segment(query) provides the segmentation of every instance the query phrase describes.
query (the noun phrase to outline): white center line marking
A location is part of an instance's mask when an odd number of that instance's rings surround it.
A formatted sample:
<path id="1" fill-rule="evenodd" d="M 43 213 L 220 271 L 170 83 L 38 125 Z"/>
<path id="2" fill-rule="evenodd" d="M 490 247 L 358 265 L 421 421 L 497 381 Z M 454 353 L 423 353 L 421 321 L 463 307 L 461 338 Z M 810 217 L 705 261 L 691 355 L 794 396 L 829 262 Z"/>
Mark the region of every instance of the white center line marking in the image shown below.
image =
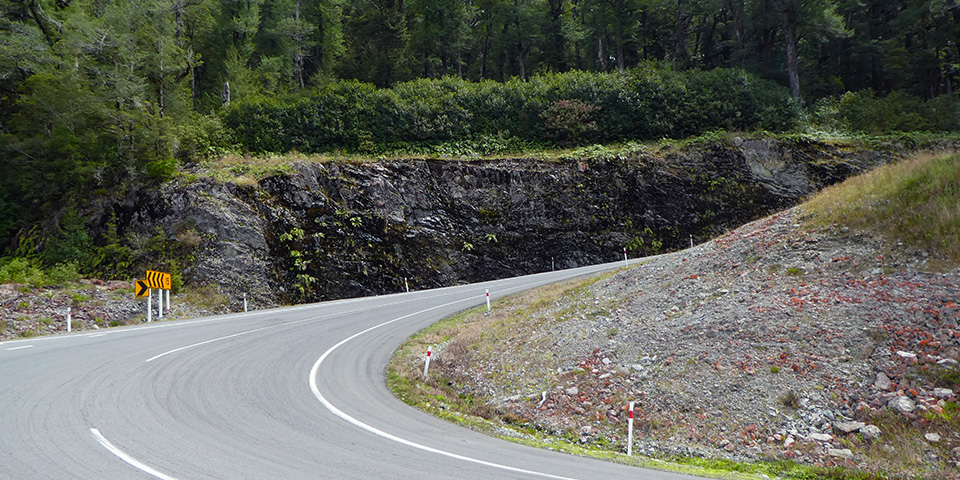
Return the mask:
<path id="1" fill-rule="evenodd" d="M 32 345 L 24 345 L 26 346 L 12 347 L 7 349 L 7 351 L 19 350 L 24 349 L 31 348 L 34 346 Z"/>
<path id="2" fill-rule="evenodd" d="M 150 362 L 154 360 L 165 356 L 171 354 L 191 348 L 219 341 L 265 330 L 287 325 L 289 324 L 282 324 L 280 325 L 275 325 L 242 332 L 197 343 L 177 348 L 157 355 L 146 360 L 146 362 Z M 296 324 L 300 322 L 292 322 Z"/>
<path id="3" fill-rule="evenodd" d="M 178 480 L 175 478 L 162 473 L 142 463 L 116 447 L 103 436 L 97 428 L 90 428 L 90 431 L 98 442 L 110 452 L 128 464 L 150 475 L 162 480 Z"/>
<path id="4" fill-rule="evenodd" d="M 504 465 L 461 455 L 420 444 L 391 434 L 364 423 L 334 406 L 320 391 L 317 382 L 318 371 L 324 360 L 334 351 L 344 344 L 357 337 L 376 329 L 422 313 L 467 301 L 478 300 L 474 295 L 470 297 L 429 308 L 384 322 L 357 333 L 341 341 L 329 349 L 316 361 L 311 370 L 308 381 L 312 392 L 325 408 L 340 418 L 357 427 L 389 440 L 421 450 L 468 462 L 517 473 L 538 476 L 558 480 L 576 480 L 571 478 Z M 506 290 L 521 290 L 529 287 L 521 286 Z"/>

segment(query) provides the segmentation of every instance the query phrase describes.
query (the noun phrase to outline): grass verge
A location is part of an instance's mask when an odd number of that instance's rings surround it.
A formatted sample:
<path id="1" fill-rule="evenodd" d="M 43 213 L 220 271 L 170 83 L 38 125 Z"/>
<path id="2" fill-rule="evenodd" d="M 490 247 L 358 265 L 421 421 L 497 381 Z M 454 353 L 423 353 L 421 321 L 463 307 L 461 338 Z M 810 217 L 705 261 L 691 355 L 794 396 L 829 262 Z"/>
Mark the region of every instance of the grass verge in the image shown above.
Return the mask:
<path id="1" fill-rule="evenodd" d="M 811 222 L 819 226 L 840 225 L 929 252 L 935 257 L 930 266 L 936 270 L 949 270 L 960 266 L 960 154 L 944 155 L 921 154 L 897 163 L 881 167 L 826 189 L 805 204 L 805 212 L 812 215 Z"/>

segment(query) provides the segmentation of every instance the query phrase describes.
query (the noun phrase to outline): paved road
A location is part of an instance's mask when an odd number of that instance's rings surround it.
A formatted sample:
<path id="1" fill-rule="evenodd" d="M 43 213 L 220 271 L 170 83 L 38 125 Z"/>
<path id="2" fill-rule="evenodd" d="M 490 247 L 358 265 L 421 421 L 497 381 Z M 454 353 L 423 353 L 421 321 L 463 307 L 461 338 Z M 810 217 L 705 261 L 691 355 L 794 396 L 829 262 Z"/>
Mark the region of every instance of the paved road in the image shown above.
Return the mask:
<path id="1" fill-rule="evenodd" d="M 485 288 L 495 297 L 558 280 L 615 268 L 616 263 L 467 286 L 284 308 L 280 309 L 0 343 L 0 479 L 328 479 L 516 478 L 521 479 L 665 479 L 689 477 L 645 470 L 524 447 L 476 433 L 414 410 L 393 397 L 384 385 L 384 367 L 397 346 L 407 337 L 447 315 L 483 303 Z"/>

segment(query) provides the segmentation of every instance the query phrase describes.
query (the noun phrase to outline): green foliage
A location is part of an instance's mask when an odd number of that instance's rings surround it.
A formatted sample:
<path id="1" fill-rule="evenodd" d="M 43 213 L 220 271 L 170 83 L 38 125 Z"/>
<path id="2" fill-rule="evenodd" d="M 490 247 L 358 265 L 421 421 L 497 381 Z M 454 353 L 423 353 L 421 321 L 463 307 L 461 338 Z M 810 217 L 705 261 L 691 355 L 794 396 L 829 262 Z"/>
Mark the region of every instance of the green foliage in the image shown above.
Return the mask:
<path id="1" fill-rule="evenodd" d="M 0 283 L 12 283 L 27 284 L 35 286 L 42 285 L 45 281 L 45 276 L 37 261 L 21 257 L 3 259 L 0 263 Z"/>
<path id="2" fill-rule="evenodd" d="M 555 135 L 558 144 L 581 144 L 588 141 L 597 134 L 597 124 L 593 119 L 593 115 L 597 108 L 587 103 L 577 100 L 559 100 L 553 102 L 540 114 L 549 130 Z"/>
<path id="3" fill-rule="evenodd" d="M 55 232 L 50 233 L 46 241 L 46 246 L 43 251 L 42 258 L 45 264 L 52 265 L 71 263 L 77 266 L 88 258 L 93 248 L 93 240 L 82 217 L 70 210 L 63 215 Z"/>
<path id="4" fill-rule="evenodd" d="M 61 285 L 79 281 L 81 277 L 79 270 L 79 266 L 76 260 L 64 263 L 58 263 L 47 272 L 47 277 L 52 284 Z"/>
<path id="5" fill-rule="evenodd" d="M 900 91 L 893 92 L 887 96 L 878 97 L 871 89 L 857 92 L 848 92 L 840 97 L 836 110 L 836 114 L 846 129 L 871 134 L 882 134 L 899 131 L 960 131 L 960 95 L 944 95 L 927 101 Z"/>
<path id="6" fill-rule="evenodd" d="M 303 298 L 312 290 L 312 286 L 316 283 L 317 279 L 307 271 L 312 261 L 307 259 L 301 251 L 294 248 L 303 241 L 305 234 L 304 230 L 296 227 L 289 232 L 282 233 L 280 236 L 281 241 L 288 244 L 289 252 L 289 258 L 293 261 L 289 271 L 294 272 L 296 281 L 295 285 Z M 341 213 L 346 217 L 346 212 L 337 212 Z M 359 216 L 354 218 L 359 220 Z"/>
<path id="7" fill-rule="evenodd" d="M 296 97 L 264 99 L 233 103 L 223 114 L 223 122 L 235 132 L 236 139 L 253 152 L 318 152 L 336 150 L 375 152 L 464 141 L 489 142 L 493 139 L 513 139 L 534 144 L 548 140 L 562 145 L 691 135 L 722 128 L 780 130 L 792 127 L 799 112 L 783 89 L 738 70 L 726 70 L 678 72 L 658 64 L 646 64 L 626 72 L 609 74 L 577 72 L 536 76 L 527 81 L 493 82 L 469 82 L 452 78 L 415 80 L 385 90 L 356 82 L 330 82 Z"/>

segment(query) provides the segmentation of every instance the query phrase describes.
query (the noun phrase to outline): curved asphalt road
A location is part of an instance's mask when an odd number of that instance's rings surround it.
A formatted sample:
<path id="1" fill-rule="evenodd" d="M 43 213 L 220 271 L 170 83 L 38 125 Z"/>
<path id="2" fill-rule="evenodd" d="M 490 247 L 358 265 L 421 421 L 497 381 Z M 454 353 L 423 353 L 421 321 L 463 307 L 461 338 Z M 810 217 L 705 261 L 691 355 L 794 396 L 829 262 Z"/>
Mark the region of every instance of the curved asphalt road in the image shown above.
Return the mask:
<path id="1" fill-rule="evenodd" d="M 622 264 L 609 264 L 472 285 L 132 327 L 0 343 L 0 479 L 286 479 L 412 479 L 435 478 L 480 479 L 663 479 L 691 477 L 629 467 L 520 446 L 461 428 L 413 409 L 394 398 L 384 385 L 384 368 L 396 347 L 406 338 L 430 324 L 457 311 L 483 303 L 485 288 L 495 297 L 566 278 L 612 269 Z"/>

